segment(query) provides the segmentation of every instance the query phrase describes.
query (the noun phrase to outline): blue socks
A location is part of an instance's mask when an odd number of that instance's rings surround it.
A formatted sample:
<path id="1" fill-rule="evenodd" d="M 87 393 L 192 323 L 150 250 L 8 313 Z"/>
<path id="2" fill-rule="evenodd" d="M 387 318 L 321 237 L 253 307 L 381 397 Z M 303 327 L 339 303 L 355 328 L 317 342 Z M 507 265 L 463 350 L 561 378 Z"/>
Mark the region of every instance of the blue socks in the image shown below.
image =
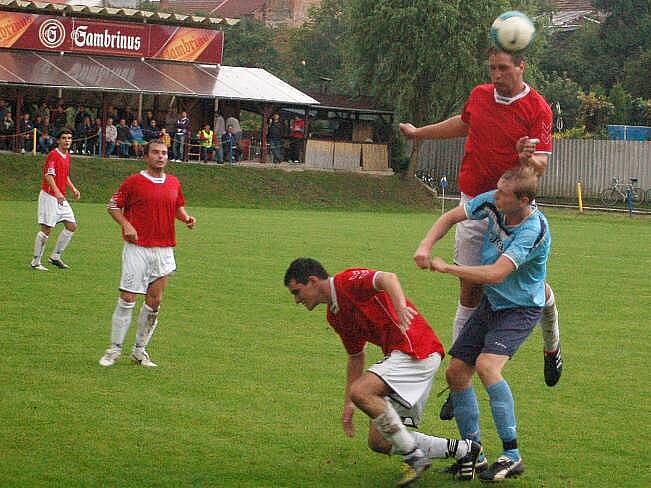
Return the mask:
<path id="1" fill-rule="evenodd" d="M 476 395 L 472 386 L 465 390 L 458 392 L 453 391 L 450 395 L 454 409 L 454 416 L 462 439 L 470 439 L 480 443 L 479 416 L 479 408 Z"/>
<path id="2" fill-rule="evenodd" d="M 498 433 L 503 443 L 504 450 L 503 454 L 514 461 L 520 460 L 520 454 L 517 445 L 516 423 L 513 396 L 508 384 L 505 380 L 500 380 L 486 388 L 490 399 L 490 404 L 495 425 Z M 455 416 L 457 415 L 455 405 Z"/>

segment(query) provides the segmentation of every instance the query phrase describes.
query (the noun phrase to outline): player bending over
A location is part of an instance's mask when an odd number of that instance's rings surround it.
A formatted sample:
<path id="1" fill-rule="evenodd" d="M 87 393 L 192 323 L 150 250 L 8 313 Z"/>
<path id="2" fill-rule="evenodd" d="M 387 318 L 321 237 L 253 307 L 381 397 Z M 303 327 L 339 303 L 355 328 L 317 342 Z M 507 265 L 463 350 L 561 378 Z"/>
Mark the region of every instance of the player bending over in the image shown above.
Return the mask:
<path id="1" fill-rule="evenodd" d="M 353 414 L 356 406 L 371 419 L 368 437 L 369 448 L 380 453 L 401 455 L 406 465 L 405 473 L 397 486 L 405 486 L 415 482 L 430 465 L 432 458 L 454 457 L 472 477 L 482 446 L 470 440 L 445 439 L 407 430 L 405 426 L 417 427 L 430 392 L 432 381 L 444 355 L 444 349 L 431 327 L 410 301 L 406 298 L 396 275 L 392 273 L 361 268 L 347 269 L 331 277 L 317 260 L 300 257 L 291 263 L 285 275 L 284 284 L 294 296 L 296 303 L 302 303 L 309 311 L 322 303 L 327 305 L 326 318 L 341 339 L 348 353 L 347 379 L 342 419 L 345 435 L 354 436 Z M 381 347 L 385 358 L 372 366 L 365 372 L 365 346 L 368 341 Z"/>

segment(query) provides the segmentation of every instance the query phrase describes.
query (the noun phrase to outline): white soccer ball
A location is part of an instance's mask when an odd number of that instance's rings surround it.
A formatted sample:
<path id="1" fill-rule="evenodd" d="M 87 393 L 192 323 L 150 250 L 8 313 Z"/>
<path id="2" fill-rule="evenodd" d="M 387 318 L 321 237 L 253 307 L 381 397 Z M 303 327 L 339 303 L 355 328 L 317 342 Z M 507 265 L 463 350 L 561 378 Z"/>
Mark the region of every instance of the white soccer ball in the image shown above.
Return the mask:
<path id="1" fill-rule="evenodd" d="M 497 48 L 503 51 L 510 52 L 516 52 L 525 50 L 533 41 L 535 33 L 535 29 L 534 25 L 527 15 L 518 11 L 508 11 L 496 18 L 491 27 L 490 34 L 491 39 Z"/>

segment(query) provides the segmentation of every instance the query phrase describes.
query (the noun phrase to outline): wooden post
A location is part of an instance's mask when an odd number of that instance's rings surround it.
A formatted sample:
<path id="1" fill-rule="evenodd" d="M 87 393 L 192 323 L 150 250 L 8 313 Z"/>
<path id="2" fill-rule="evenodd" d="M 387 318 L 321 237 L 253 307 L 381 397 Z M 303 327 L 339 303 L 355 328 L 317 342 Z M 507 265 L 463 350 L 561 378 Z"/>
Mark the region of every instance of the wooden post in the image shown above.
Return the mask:
<path id="1" fill-rule="evenodd" d="M 22 115 L 22 107 L 24 100 L 22 92 L 19 90 L 17 94 L 16 101 L 15 127 L 15 136 L 14 152 L 20 152 L 19 144 L 22 145 L 22 137 L 19 136 L 20 132 L 20 128 Z"/>
<path id="2" fill-rule="evenodd" d="M 260 153 L 260 163 L 266 163 L 266 150 L 267 140 L 268 120 L 271 115 L 272 111 L 272 106 L 269 104 L 265 104 L 263 107 L 262 114 L 263 118 L 262 125 L 261 144 Z"/>
<path id="3" fill-rule="evenodd" d="M 108 105 L 106 99 L 106 94 L 102 91 L 102 130 L 101 128 L 102 134 L 102 142 L 100 150 L 100 156 L 105 159 L 106 155 L 106 147 L 107 143 L 106 136 L 106 128 L 108 116 L 107 111 Z"/>

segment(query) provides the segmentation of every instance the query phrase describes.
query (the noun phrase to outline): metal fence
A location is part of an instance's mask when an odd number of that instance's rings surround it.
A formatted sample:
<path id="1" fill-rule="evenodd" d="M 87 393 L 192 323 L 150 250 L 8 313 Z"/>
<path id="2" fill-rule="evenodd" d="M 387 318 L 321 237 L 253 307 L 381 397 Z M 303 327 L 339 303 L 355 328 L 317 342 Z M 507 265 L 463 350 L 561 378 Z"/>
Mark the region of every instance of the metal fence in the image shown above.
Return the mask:
<path id="1" fill-rule="evenodd" d="M 581 182 L 584 197 L 598 197 L 600 192 L 610 185 L 613 177 L 620 177 L 622 183 L 627 183 L 630 177 L 638 177 L 638 183 L 642 189 L 651 188 L 651 142 L 592 140 L 555 140 L 552 155 L 545 176 L 541 179 L 540 196 L 575 198 L 577 181 Z M 426 141 L 422 144 L 419 156 L 419 169 L 438 179 L 445 175 L 452 190 L 457 191 L 456 179 L 463 152 L 465 137 L 447 140 L 435 141 Z"/>

